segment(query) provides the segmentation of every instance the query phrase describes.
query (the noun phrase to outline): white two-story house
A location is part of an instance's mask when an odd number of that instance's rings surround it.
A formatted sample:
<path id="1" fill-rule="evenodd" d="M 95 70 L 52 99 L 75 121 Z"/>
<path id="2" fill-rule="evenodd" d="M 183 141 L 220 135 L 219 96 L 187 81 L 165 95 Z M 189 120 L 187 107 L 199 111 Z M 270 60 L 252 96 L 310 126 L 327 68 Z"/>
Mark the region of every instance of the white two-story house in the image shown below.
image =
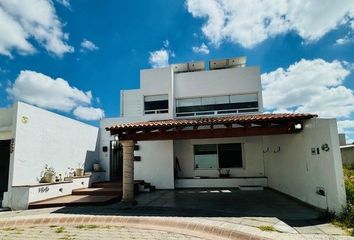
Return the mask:
<path id="1" fill-rule="evenodd" d="M 324 209 L 330 209 L 338 212 L 345 203 L 345 193 L 336 122 L 336 119 L 320 119 L 314 114 L 264 114 L 263 109 L 260 70 L 257 66 L 246 66 L 246 58 L 238 58 L 210 61 L 209 63 L 199 62 L 176 64 L 163 68 L 140 70 L 140 89 L 121 90 L 120 109 L 120 117 L 101 120 L 99 157 L 101 165 L 106 169 L 106 180 L 111 181 L 123 178 L 123 201 L 133 201 L 132 180 L 143 180 L 151 183 L 158 189 L 193 188 L 223 188 L 227 187 L 260 189 L 265 186 L 284 193 L 316 207 Z"/>

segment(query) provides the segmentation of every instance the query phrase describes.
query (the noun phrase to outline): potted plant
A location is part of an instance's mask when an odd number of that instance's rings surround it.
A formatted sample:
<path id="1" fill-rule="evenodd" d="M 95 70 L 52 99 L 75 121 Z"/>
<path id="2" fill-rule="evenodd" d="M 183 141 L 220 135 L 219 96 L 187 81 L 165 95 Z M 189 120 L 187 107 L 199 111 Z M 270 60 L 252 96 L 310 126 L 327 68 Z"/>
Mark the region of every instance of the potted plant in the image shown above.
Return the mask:
<path id="1" fill-rule="evenodd" d="M 75 172 L 78 177 L 84 176 L 84 164 L 80 163 L 78 164 L 78 168 L 76 168 Z"/>
<path id="2" fill-rule="evenodd" d="M 230 176 L 230 169 L 224 169 L 220 168 L 218 169 L 219 173 L 219 177 L 222 178 L 229 178 Z"/>
<path id="3" fill-rule="evenodd" d="M 55 177 L 56 173 L 54 169 L 55 168 L 49 167 L 47 166 L 49 165 L 45 165 L 45 167 L 41 174 L 40 184 L 41 183 L 51 183 L 55 182 Z"/>

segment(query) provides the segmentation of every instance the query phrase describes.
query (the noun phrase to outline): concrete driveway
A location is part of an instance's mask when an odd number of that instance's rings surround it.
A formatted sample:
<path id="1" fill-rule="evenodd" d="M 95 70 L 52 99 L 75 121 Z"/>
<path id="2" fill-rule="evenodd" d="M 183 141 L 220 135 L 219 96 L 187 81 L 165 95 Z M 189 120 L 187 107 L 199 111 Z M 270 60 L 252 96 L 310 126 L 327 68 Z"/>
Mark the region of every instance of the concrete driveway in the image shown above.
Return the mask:
<path id="1" fill-rule="evenodd" d="M 51 224 L 48 218 L 64 218 L 63 223 L 69 224 L 69 221 L 74 221 L 71 226 L 77 221 L 82 224 L 87 221 L 79 219 L 84 218 L 91 224 L 94 222 L 99 223 L 103 222 L 102 218 L 107 219 L 108 223 L 112 224 L 117 221 L 124 226 L 129 223 L 140 224 L 135 226 L 144 228 L 154 225 L 153 229 L 161 229 L 166 227 L 165 231 L 174 231 L 178 233 L 183 233 L 188 230 L 195 237 L 201 236 L 200 234 L 207 232 L 214 236 L 231 233 L 226 239 L 231 239 L 232 233 L 238 234 L 234 239 L 249 239 L 247 238 L 239 238 L 239 235 L 252 236 L 257 239 L 354 239 L 348 236 L 346 232 L 330 223 L 325 223 L 318 220 L 319 211 L 287 196 L 269 189 L 261 191 L 242 191 L 234 189 L 185 189 L 176 191 L 162 190 L 151 193 L 142 193 L 136 196 L 139 205 L 131 209 L 127 209 L 120 203 L 104 206 L 65 207 L 52 209 L 43 209 L 24 211 L 13 213 L 9 212 L 0 214 L 0 219 L 6 219 L 31 218 L 35 217 L 44 219 L 36 222 Z"/>

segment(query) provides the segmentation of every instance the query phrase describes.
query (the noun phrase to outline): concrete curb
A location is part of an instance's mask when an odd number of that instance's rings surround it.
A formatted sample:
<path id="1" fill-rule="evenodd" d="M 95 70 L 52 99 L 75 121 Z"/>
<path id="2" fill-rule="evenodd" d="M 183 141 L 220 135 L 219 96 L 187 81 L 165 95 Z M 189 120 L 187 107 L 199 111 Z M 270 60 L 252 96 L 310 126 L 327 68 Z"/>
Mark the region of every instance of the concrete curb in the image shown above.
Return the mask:
<path id="1" fill-rule="evenodd" d="M 181 220 L 174 218 L 142 217 L 103 216 L 76 215 L 66 216 L 62 215 L 58 216 L 43 217 L 39 216 L 26 216 L 14 218 L 7 220 L 0 219 L 0 228 L 13 228 L 39 226 L 51 226 L 55 225 L 62 226 L 86 224 L 84 225 L 92 224 L 104 226 L 116 226 L 138 228 L 142 229 L 159 230 L 169 232 L 179 233 L 211 240 L 222 239 L 249 240 L 269 240 L 268 238 L 260 237 L 259 236 L 246 234 L 236 230 L 221 227 L 205 223 L 201 223 L 190 221 Z"/>

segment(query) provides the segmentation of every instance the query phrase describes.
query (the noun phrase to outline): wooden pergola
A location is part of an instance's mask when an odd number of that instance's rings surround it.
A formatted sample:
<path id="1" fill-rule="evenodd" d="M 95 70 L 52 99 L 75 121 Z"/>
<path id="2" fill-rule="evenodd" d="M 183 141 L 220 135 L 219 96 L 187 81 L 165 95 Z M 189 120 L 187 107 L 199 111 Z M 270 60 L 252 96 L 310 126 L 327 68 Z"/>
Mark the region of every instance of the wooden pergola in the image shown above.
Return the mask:
<path id="1" fill-rule="evenodd" d="M 250 114 L 246 115 L 236 115 L 219 117 L 161 120 L 120 124 L 105 128 L 112 134 L 118 136 L 119 140 L 123 147 L 123 196 L 122 201 L 128 204 L 134 203 L 134 186 L 133 182 L 134 168 L 134 146 L 136 141 L 163 140 L 175 140 L 190 139 L 213 138 L 239 137 L 248 136 L 276 135 L 285 134 L 295 134 L 303 131 L 303 124 L 305 120 L 317 117 L 317 115 L 311 114 Z"/>

